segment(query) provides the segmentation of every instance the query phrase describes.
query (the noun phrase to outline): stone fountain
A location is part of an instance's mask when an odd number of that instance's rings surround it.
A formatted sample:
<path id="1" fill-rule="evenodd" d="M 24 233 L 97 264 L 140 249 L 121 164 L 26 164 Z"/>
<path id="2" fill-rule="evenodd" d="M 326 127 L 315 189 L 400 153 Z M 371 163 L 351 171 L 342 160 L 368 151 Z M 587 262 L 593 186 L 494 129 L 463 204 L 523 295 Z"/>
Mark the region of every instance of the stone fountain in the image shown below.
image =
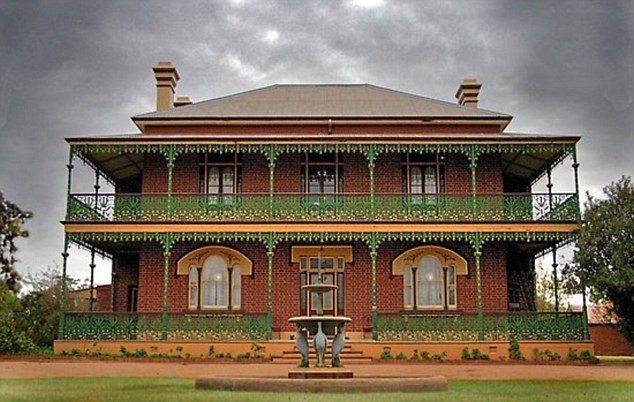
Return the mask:
<path id="1" fill-rule="evenodd" d="M 345 336 L 344 325 L 352 320 L 348 317 L 328 315 L 324 315 L 323 310 L 323 294 L 337 289 L 337 285 L 321 283 L 321 252 L 318 261 L 318 268 L 317 283 L 302 286 L 302 289 L 307 292 L 307 300 L 311 294 L 317 294 L 318 303 L 316 307 L 317 312 L 317 316 L 305 316 L 291 317 L 288 321 L 295 324 L 297 329 L 296 340 L 296 345 L 302 356 L 302 359 L 298 367 L 304 368 L 309 367 L 309 347 L 308 338 L 306 333 L 313 335 L 313 346 L 316 352 L 317 360 L 315 367 L 321 368 L 328 367 L 325 361 L 325 357 L 328 341 L 326 334 L 336 333 L 332 343 L 331 350 L 332 358 L 330 367 L 343 367 L 340 361 L 340 353 L 343 349 L 345 345 Z"/>

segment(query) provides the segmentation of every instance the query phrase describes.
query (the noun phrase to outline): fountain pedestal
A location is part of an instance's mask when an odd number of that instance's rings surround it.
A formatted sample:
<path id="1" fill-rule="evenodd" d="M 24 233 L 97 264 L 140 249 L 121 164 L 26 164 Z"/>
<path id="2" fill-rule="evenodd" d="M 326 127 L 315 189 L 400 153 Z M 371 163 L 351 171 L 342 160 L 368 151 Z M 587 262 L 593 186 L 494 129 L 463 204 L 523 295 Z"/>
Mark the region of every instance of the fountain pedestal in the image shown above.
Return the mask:
<path id="1" fill-rule="evenodd" d="M 344 325 L 352 320 L 347 317 L 331 316 L 324 316 L 322 303 L 323 301 L 322 294 L 337 289 L 336 285 L 317 283 L 318 284 L 305 285 L 302 287 L 305 291 L 317 293 L 320 297 L 316 316 L 305 316 L 291 317 L 288 321 L 294 323 L 297 329 L 296 338 L 296 345 L 302 356 L 302 359 L 298 367 L 310 367 L 309 360 L 309 348 L 307 336 L 305 331 L 313 335 L 313 346 L 316 352 L 317 358 L 317 362 L 315 367 L 327 367 L 325 360 L 325 355 L 328 341 L 326 333 L 336 333 L 332 343 L 331 350 L 332 358 L 331 363 L 331 367 L 342 367 L 340 360 L 340 353 L 343 349 L 345 345 L 345 336 Z"/>

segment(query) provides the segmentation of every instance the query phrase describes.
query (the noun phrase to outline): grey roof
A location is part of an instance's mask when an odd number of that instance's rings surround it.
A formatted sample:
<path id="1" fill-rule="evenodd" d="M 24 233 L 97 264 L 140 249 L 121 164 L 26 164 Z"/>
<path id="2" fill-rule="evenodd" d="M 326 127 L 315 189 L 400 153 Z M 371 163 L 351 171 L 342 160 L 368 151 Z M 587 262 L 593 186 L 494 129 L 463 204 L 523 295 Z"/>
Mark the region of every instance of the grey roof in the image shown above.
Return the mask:
<path id="1" fill-rule="evenodd" d="M 443 118 L 494 118 L 511 119 L 509 115 L 428 98 L 368 84 L 321 84 L 317 85 L 303 84 L 278 84 L 270 86 L 170 109 L 134 116 L 133 120 L 154 119 L 247 118 L 392 118 L 424 118 L 428 117 Z"/>
<path id="2" fill-rule="evenodd" d="M 284 135 L 279 134 L 271 135 L 264 135 L 256 133 L 246 134 L 208 134 L 194 133 L 190 134 L 184 133 L 164 135 L 166 134 L 125 133 L 117 134 L 67 137 L 66 141 L 72 144 L 81 143 L 108 143 L 129 142 L 134 143 L 165 142 L 178 143 L 179 141 L 210 142 L 222 141 L 227 139 L 248 141 L 252 140 L 280 142 L 290 142 L 321 137 L 325 140 L 336 141 L 344 138 L 347 142 L 354 143 L 354 139 L 361 141 L 373 140 L 380 144 L 382 140 L 412 140 L 433 142 L 438 141 L 462 141 L 466 143 L 489 142 L 522 143 L 541 143 L 560 142 L 577 143 L 581 137 L 573 135 L 539 134 L 531 133 L 503 132 L 501 133 L 444 133 L 414 134 L 398 134 L 378 135 L 374 133 L 348 135 L 326 134 L 305 134 L 299 133 Z"/>

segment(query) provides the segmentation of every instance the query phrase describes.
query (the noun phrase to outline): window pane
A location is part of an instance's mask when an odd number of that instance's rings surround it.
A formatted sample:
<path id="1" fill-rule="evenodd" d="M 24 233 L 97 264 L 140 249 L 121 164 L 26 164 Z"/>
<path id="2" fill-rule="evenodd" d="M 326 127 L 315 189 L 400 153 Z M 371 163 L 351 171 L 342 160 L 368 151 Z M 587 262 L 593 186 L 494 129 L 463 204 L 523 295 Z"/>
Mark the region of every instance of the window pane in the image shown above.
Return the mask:
<path id="1" fill-rule="evenodd" d="M 412 300 L 412 270 L 410 266 L 405 266 L 404 269 L 403 282 L 404 280 L 404 307 L 410 307 L 413 305 Z"/>
<path id="2" fill-rule="evenodd" d="M 448 296 L 448 306 L 456 307 L 456 301 L 456 282 L 455 271 L 454 266 L 449 266 L 447 271 L 448 291 L 447 290 Z"/>
<path id="3" fill-rule="evenodd" d="M 241 304 L 241 269 L 239 265 L 234 265 L 232 272 L 232 299 L 231 304 L 233 308 L 239 308 Z"/>
<path id="4" fill-rule="evenodd" d="M 309 193 L 325 193 L 330 194 L 335 193 L 335 170 L 334 166 L 309 166 L 308 175 Z"/>
<path id="5" fill-rule="evenodd" d="M 431 167 L 426 167 L 424 173 L 425 189 L 425 193 L 429 194 L 432 193 L 436 193 L 436 172 L 435 168 Z"/>
<path id="6" fill-rule="evenodd" d="M 220 191 L 220 173 L 218 168 L 216 167 L 211 167 L 208 171 L 208 193 L 214 194 L 218 194 Z"/>
<path id="7" fill-rule="evenodd" d="M 442 276 L 440 262 L 435 258 L 427 256 L 420 260 L 417 274 L 418 288 L 418 305 L 423 306 L 442 306 Z"/>
<path id="8" fill-rule="evenodd" d="M 221 186 L 222 193 L 234 193 L 234 175 L 233 168 L 231 167 L 224 167 L 222 173 L 222 188 Z"/>
<path id="9" fill-rule="evenodd" d="M 410 183 L 411 193 L 418 194 L 423 193 L 423 187 L 422 172 L 420 167 L 415 166 L 410 169 Z"/>
<path id="10" fill-rule="evenodd" d="M 325 310 L 329 310 L 333 309 L 333 290 L 323 293 L 323 307 Z M 333 284 L 333 277 L 332 275 L 328 275 L 323 277 L 323 282 L 326 284 Z"/>
<path id="11" fill-rule="evenodd" d="M 192 266 L 189 272 L 189 308 L 198 308 L 198 271 L 196 267 Z"/>
<path id="12" fill-rule="evenodd" d="M 228 306 L 227 294 L 228 296 L 227 287 L 228 283 L 226 262 L 220 256 L 211 256 L 205 261 L 202 272 L 203 292 L 203 306 Z"/>

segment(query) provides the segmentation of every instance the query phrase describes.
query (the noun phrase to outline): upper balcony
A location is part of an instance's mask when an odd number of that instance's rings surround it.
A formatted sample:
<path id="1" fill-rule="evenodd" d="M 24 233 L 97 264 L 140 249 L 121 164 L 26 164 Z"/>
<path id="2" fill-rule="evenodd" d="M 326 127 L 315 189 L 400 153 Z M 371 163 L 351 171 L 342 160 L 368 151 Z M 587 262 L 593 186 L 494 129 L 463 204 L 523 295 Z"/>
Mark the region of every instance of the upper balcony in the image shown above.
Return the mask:
<path id="1" fill-rule="evenodd" d="M 79 223 L 106 222 L 134 223 L 139 222 L 224 222 L 247 223 L 270 222 L 400 222 L 415 223 L 438 222 L 571 222 L 580 220 L 578 199 L 575 193 L 491 194 L 384 194 L 293 194 L 285 193 L 267 194 L 116 194 L 71 194 L 68 199 L 66 221 Z"/>

